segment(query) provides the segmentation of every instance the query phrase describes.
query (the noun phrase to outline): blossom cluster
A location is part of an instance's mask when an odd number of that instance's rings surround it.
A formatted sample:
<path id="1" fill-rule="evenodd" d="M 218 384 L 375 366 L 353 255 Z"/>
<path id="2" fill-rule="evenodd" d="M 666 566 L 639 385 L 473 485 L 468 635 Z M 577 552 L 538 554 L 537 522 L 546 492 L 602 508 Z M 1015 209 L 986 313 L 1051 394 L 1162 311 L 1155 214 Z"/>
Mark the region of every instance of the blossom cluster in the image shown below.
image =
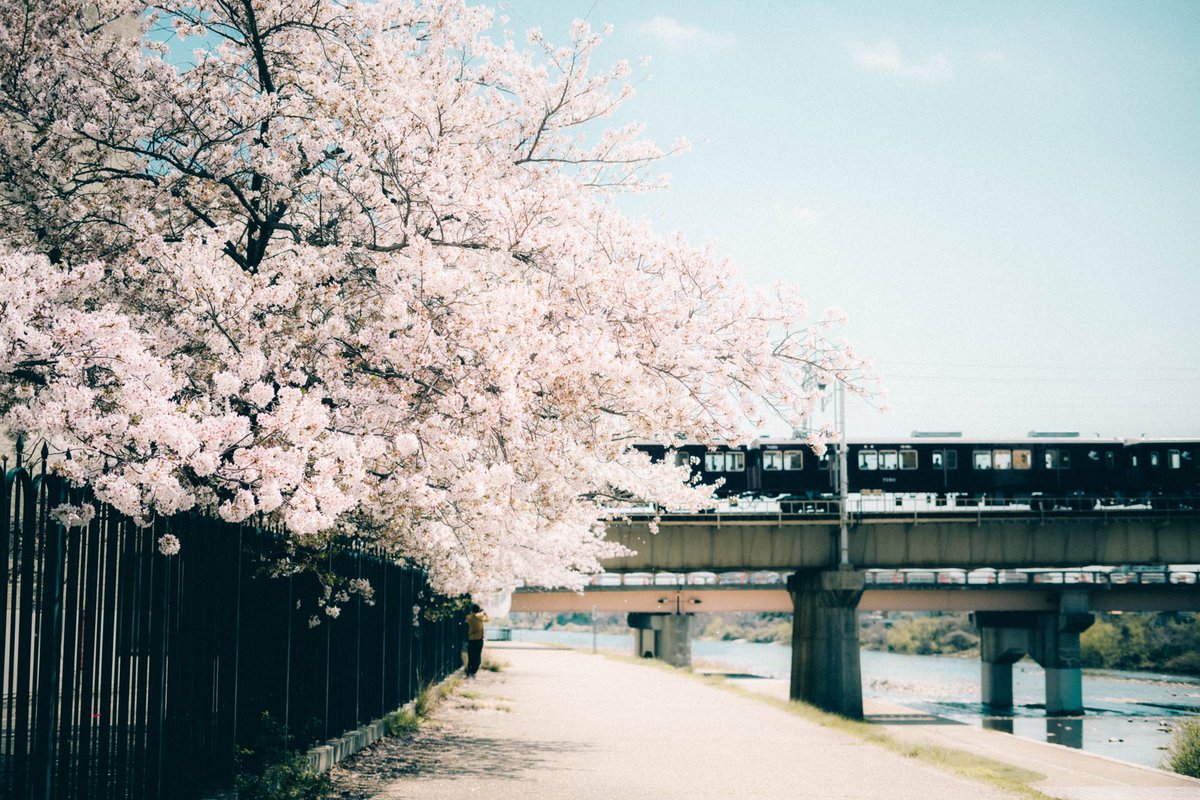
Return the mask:
<path id="1" fill-rule="evenodd" d="M 585 136 L 630 94 L 628 64 L 597 71 L 590 64 L 601 37 L 580 21 L 561 48 L 534 31 L 523 45 L 491 33 L 492 13 L 456 0 L 370 2 L 53 0 L 32 4 L 0 1 L 0 198 L 0 425 L 72 450 L 60 470 L 124 513 L 143 520 L 198 507 L 235 522 L 259 515 L 278 517 L 298 543 L 318 548 L 348 528 L 427 568 L 437 590 L 489 591 L 515 583 L 576 586 L 614 551 L 597 519 L 611 497 L 637 497 L 667 507 L 694 508 L 706 502 L 705 489 L 686 484 L 687 468 L 651 463 L 631 442 L 743 440 L 771 415 L 799 427 L 817 398 L 800 383 L 804 373 L 856 385 L 863 366 L 849 346 L 832 338 L 837 316 L 811 319 L 792 288 L 750 289 L 727 260 L 617 213 L 612 193 L 658 185 L 646 170 L 664 154 L 631 125 Z"/>

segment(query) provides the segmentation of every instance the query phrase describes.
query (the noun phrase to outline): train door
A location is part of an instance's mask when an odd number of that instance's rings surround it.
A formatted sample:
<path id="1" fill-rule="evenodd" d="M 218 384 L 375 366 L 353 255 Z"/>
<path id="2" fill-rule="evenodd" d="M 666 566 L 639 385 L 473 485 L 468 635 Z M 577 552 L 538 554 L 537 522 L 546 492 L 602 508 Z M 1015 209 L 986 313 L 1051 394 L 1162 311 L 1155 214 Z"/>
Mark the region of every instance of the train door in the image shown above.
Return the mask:
<path id="1" fill-rule="evenodd" d="M 763 451 L 759 449 L 748 449 L 745 451 L 746 459 L 746 486 L 747 492 L 756 496 L 762 494 L 763 482 L 762 467 L 763 455 Z"/>
<path id="2" fill-rule="evenodd" d="M 1070 451 L 1049 447 L 1043 451 L 1042 465 L 1046 471 L 1049 487 L 1055 494 L 1063 490 L 1064 477 L 1063 473 L 1070 468 Z"/>
<path id="3" fill-rule="evenodd" d="M 946 495 L 954 484 L 954 479 L 958 469 L 958 454 L 956 450 L 951 448 L 935 448 L 930 453 L 930 464 L 934 477 L 934 483 L 939 495 L 939 504 L 944 504 Z"/>

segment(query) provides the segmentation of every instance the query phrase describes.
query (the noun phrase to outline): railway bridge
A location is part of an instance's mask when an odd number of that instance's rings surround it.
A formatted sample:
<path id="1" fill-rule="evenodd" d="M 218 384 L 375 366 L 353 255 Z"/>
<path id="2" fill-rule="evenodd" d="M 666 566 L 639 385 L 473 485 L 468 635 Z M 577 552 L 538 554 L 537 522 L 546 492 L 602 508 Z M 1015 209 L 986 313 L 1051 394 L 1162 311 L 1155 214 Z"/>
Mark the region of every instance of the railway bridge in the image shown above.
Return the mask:
<path id="1" fill-rule="evenodd" d="M 1161 569 L 1162 565 L 1200 565 L 1200 512 L 1191 509 L 1109 508 L 1098 506 L 1085 511 L 977 508 L 854 514 L 842 543 L 838 515 L 827 508 L 807 513 L 754 512 L 656 516 L 631 515 L 609 523 L 608 538 L 630 551 L 604 564 L 610 573 L 776 572 L 787 576 L 781 585 L 741 588 L 682 586 L 597 587 L 584 593 L 519 591 L 513 597 L 513 611 L 627 610 L 639 653 L 648 652 L 676 665 L 689 662 L 689 616 L 702 611 L 771 610 L 793 612 L 791 696 L 854 719 L 863 716 L 857 612 L 861 610 L 970 610 L 980 630 L 982 701 L 998 709 L 1012 705 L 1012 664 L 1027 653 L 1045 667 L 1047 715 L 1083 713 L 1078 635 L 1092 623 L 1094 610 L 1200 610 L 1200 584 L 1194 571 Z M 1050 570 L 1059 583 L 1017 584 L 1010 579 L 1026 570 Z M 880 576 L 910 575 L 912 570 L 944 570 L 920 584 L 881 582 Z M 998 570 L 1011 581 L 982 585 L 965 581 L 982 569 Z M 963 575 L 963 583 L 939 582 L 938 575 Z M 1161 576 L 1161 581 L 1141 580 L 1143 575 Z"/>

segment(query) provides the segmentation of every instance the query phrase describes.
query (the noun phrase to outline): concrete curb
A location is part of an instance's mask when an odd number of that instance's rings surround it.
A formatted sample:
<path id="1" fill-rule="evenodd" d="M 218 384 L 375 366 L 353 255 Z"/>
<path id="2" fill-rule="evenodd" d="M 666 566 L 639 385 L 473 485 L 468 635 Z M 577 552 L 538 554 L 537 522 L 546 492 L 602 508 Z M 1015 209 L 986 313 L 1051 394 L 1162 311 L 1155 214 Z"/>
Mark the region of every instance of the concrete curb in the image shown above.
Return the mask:
<path id="1" fill-rule="evenodd" d="M 337 764 L 387 736 L 387 725 L 384 719 L 377 719 L 359 728 L 345 732 L 342 736 L 330 739 L 323 745 L 319 745 L 309 749 L 306 754 L 310 768 L 318 772 L 327 772 Z M 415 713 L 416 698 L 391 713 Z M 455 671 L 430 687 L 435 690 L 454 678 L 459 672 Z"/>

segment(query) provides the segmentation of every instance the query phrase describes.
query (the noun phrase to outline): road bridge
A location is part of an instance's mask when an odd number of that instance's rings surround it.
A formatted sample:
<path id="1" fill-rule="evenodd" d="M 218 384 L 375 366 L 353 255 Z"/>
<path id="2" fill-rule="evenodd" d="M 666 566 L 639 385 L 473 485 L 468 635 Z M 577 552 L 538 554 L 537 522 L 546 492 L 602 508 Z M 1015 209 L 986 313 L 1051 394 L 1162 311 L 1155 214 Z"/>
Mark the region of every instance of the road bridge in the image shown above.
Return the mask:
<path id="1" fill-rule="evenodd" d="M 858 608 L 971 610 L 980 629 L 984 702 L 996 707 L 1011 706 L 1011 664 L 1028 653 L 1047 671 L 1046 708 L 1047 714 L 1082 714 L 1079 634 L 1093 622 L 1092 611 L 1165 609 L 1196 610 L 1200 603 L 1200 583 L 1123 586 L 1093 579 L 1092 586 L 1067 585 L 1015 588 L 944 587 L 898 590 L 866 582 L 875 569 L 954 568 L 960 570 L 1146 566 L 1168 564 L 1200 564 L 1200 510 L 1096 507 L 1079 510 L 1039 510 L 1017 507 L 855 513 L 848 527 L 848 564 L 839 564 L 839 519 L 826 505 L 810 513 L 753 512 L 676 515 L 629 515 L 608 524 L 607 538 L 630 552 L 603 563 L 612 572 L 771 570 L 789 574 L 785 587 L 751 589 L 740 602 L 734 593 L 685 588 L 669 592 L 639 592 L 610 602 L 626 604 L 637 650 L 677 664 L 689 662 L 689 616 L 700 611 L 727 610 L 750 603 L 793 613 L 791 696 L 855 719 L 863 716 L 857 616 Z M 534 609 L 535 594 L 514 599 L 514 610 Z M 605 593 L 588 592 L 588 611 Z"/>
<path id="2" fill-rule="evenodd" d="M 1090 611 L 1200 611 L 1200 570 L 1181 570 L 1114 573 L 1102 570 L 1051 570 L 1005 576 L 1007 582 L 965 583 L 960 570 L 894 574 L 868 570 L 864 575 L 864 589 L 857 607 L 861 611 L 1041 611 L 1059 606 L 1063 591 L 1086 592 Z M 524 589 L 514 592 L 511 609 L 515 612 L 574 613 L 677 613 L 794 612 L 793 603 L 785 581 L 720 585 L 685 583 L 686 575 L 671 575 L 668 579 L 680 582 L 651 585 L 591 585 L 584 591 Z"/>

